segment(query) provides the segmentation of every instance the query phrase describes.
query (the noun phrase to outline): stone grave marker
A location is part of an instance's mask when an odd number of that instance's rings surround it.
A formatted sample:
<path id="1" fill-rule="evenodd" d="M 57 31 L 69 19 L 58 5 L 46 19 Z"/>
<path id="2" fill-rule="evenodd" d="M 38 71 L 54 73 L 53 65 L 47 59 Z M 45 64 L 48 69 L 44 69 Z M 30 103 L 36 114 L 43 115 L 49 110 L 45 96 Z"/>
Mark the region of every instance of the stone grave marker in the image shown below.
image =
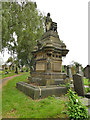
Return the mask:
<path id="1" fill-rule="evenodd" d="M 77 73 L 78 73 L 83 76 L 83 72 L 82 71 L 80 63 L 77 67 Z"/>
<path id="2" fill-rule="evenodd" d="M 18 67 L 16 65 L 15 72 L 17 75 L 18 73 Z"/>
<path id="3" fill-rule="evenodd" d="M 72 78 L 71 67 L 69 64 L 67 67 L 67 75 L 68 75 L 71 80 Z"/>
<path id="4" fill-rule="evenodd" d="M 88 79 L 90 79 L 90 65 L 87 65 L 84 69 L 84 76 Z"/>
<path id="5" fill-rule="evenodd" d="M 73 79 L 74 89 L 79 96 L 85 96 L 85 91 L 84 86 L 83 79 L 82 75 L 81 75 L 77 73 L 78 74 L 74 74 L 73 77 Z"/>

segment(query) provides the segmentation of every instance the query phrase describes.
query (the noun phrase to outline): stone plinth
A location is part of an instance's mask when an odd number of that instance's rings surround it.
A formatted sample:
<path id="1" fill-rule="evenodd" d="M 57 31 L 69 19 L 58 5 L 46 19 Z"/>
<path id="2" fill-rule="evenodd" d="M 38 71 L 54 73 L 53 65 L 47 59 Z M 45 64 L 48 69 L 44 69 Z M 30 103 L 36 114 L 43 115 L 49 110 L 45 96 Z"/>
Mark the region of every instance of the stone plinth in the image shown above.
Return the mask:
<path id="1" fill-rule="evenodd" d="M 51 73 L 47 72 L 49 73 L 34 72 L 32 75 L 32 76 L 29 81 L 31 82 L 29 83 L 36 83 L 38 85 L 44 85 L 42 86 L 47 85 L 53 85 L 64 84 L 64 80 L 66 79 L 66 74 L 62 73 Z"/>
<path id="2" fill-rule="evenodd" d="M 43 98 L 54 95 L 58 97 L 67 93 L 67 88 L 58 86 L 37 86 L 30 84 L 28 84 L 24 82 L 20 82 L 16 84 L 17 89 L 18 89 L 23 92 L 27 95 L 31 97 L 33 99 L 38 99 Z"/>

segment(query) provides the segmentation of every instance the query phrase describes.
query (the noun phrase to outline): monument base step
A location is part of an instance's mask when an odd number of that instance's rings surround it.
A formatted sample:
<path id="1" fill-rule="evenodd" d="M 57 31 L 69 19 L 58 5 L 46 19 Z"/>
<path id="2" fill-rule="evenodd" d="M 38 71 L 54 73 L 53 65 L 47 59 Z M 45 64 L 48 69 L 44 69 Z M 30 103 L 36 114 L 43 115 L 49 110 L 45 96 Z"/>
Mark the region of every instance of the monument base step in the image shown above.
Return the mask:
<path id="1" fill-rule="evenodd" d="M 36 83 L 36 84 L 41 86 L 54 85 L 65 84 L 64 80 L 65 81 L 66 80 L 60 79 L 47 79 L 37 78 L 39 77 L 35 78 L 36 77 L 32 78 L 30 79 L 32 80 L 29 80 L 32 85 L 32 83 Z"/>
<path id="2" fill-rule="evenodd" d="M 62 79 L 55 79 L 55 83 L 53 84 L 57 85 L 61 84 L 65 84 L 64 80 Z"/>
<path id="3" fill-rule="evenodd" d="M 58 73 L 49 72 L 51 73 L 43 72 L 45 73 L 38 72 L 34 72 L 31 74 L 31 78 L 30 76 L 28 80 L 31 82 L 29 83 L 37 83 L 35 84 L 42 86 L 53 85 L 57 84 L 55 85 L 60 84 L 64 84 L 64 82 L 66 78 L 66 74 L 57 72 Z"/>
<path id="4" fill-rule="evenodd" d="M 29 96 L 33 99 L 36 99 L 45 98 L 49 96 L 56 95 L 54 96 L 58 97 L 62 95 L 66 94 L 68 89 L 65 87 L 61 87 L 56 85 L 44 86 L 37 86 L 23 82 L 20 82 L 16 83 L 16 88 L 18 89 L 24 93 Z"/>

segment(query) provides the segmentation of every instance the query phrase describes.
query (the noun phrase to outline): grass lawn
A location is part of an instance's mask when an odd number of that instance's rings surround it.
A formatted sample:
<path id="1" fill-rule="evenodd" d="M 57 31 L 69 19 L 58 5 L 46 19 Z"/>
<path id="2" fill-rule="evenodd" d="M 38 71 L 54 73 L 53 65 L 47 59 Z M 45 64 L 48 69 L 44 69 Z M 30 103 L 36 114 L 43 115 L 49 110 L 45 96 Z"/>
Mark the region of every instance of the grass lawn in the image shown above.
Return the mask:
<path id="1" fill-rule="evenodd" d="M 57 99 L 54 97 L 49 97 L 44 99 L 38 100 L 33 100 L 29 97 L 27 96 L 23 93 L 16 89 L 16 83 L 20 81 L 26 81 L 26 80 L 29 75 L 29 73 L 25 73 L 24 75 L 16 77 L 11 80 L 7 83 L 8 84 L 4 86 L 2 90 L 2 117 L 5 118 L 56 118 L 60 117 L 58 118 L 63 118 L 67 117 L 67 115 L 61 112 L 66 110 L 65 103 L 65 101 L 68 99 L 64 96 L 62 96 L 61 99 Z"/>
<path id="2" fill-rule="evenodd" d="M 88 79 L 84 78 L 83 77 L 84 85 L 90 85 L 90 82 L 88 82 Z"/>
<path id="3" fill-rule="evenodd" d="M 13 71 L 8 71 L 9 73 L 5 75 L 5 71 L 2 72 L 2 78 L 9 77 L 14 75 L 18 75 L 15 73 L 15 70 L 11 70 Z M 18 74 L 22 74 L 22 72 L 18 72 Z"/>

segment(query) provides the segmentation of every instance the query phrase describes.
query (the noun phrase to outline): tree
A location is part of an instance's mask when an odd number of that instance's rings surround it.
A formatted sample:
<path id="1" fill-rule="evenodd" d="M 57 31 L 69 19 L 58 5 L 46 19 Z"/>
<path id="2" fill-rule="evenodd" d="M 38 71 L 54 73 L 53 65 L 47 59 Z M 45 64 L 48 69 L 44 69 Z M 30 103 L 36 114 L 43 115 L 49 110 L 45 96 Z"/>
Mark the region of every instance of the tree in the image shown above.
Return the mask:
<path id="1" fill-rule="evenodd" d="M 6 62 L 7 63 L 11 62 L 12 64 L 13 62 L 13 58 L 11 57 L 10 56 Z"/>
<path id="2" fill-rule="evenodd" d="M 19 2 L 21 3 L 15 2 L 3 2 L 2 5 L 2 50 L 3 52 L 6 47 L 11 55 L 16 53 L 18 61 L 21 60 L 21 64 L 24 65 L 24 64 L 28 64 L 30 63 L 31 55 L 31 51 L 32 51 L 35 44 L 36 44 L 36 40 L 40 38 L 44 31 L 44 17 L 41 12 L 37 10 L 37 6 L 35 2 Z M 14 32 L 15 33 L 17 37 L 17 41 L 13 36 Z"/>

